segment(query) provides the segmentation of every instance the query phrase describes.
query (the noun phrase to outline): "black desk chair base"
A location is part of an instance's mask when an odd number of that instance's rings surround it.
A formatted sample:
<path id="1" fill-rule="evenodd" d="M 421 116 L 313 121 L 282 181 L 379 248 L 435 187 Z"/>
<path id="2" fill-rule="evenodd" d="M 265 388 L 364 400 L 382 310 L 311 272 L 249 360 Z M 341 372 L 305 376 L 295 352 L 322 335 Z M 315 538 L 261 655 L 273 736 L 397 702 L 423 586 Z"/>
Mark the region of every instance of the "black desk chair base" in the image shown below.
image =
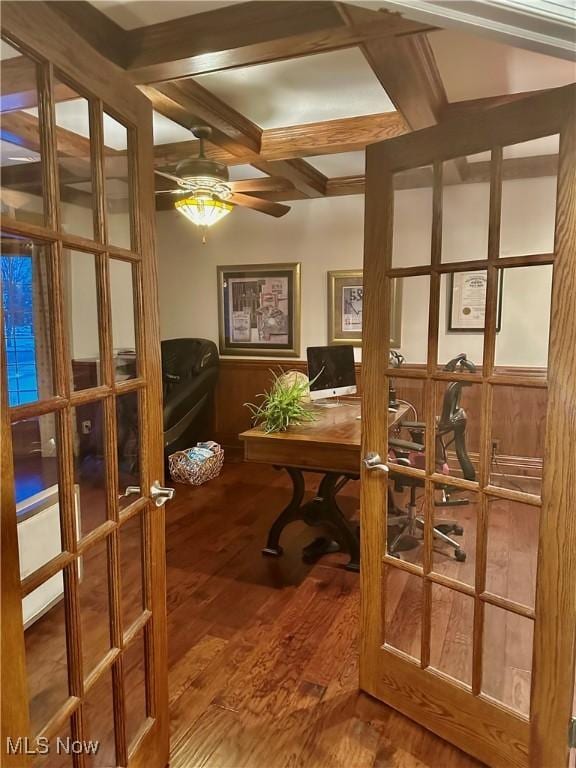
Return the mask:
<path id="1" fill-rule="evenodd" d="M 398 531 L 388 546 L 388 553 L 397 557 L 399 552 L 411 550 L 422 543 L 422 537 L 416 536 L 417 531 L 424 531 L 425 525 L 424 517 L 417 514 L 416 491 L 420 481 L 397 475 L 394 479 L 397 490 L 402 490 L 407 484 L 410 489 L 410 499 L 405 510 L 399 509 L 395 506 L 393 496 L 390 490 L 388 498 L 389 504 L 388 528 L 398 528 Z M 466 553 L 459 543 L 448 534 L 460 536 L 464 533 L 462 527 L 456 520 L 444 520 L 438 522 L 433 528 L 433 534 L 434 538 L 452 547 L 455 560 L 463 563 L 466 559 Z M 446 506 L 444 498 L 435 506 Z"/>

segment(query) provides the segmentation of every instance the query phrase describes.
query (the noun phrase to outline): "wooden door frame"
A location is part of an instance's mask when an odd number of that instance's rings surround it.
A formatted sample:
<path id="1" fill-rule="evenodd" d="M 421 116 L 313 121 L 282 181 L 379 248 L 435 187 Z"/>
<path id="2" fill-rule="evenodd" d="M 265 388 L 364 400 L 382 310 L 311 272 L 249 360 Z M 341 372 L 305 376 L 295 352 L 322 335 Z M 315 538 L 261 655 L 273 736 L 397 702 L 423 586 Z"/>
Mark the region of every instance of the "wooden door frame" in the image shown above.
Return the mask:
<path id="1" fill-rule="evenodd" d="M 163 480 L 164 466 L 161 435 L 163 430 L 159 310 L 157 290 L 158 262 L 155 244 L 155 216 L 151 103 L 131 82 L 124 71 L 102 56 L 82 38 L 45 2 L 26 3 L 10 1 L 2 4 L 2 32 L 38 61 L 47 63 L 42 68 L 46 83 L 38 98 L 45 99 L 55 67 L 77 83 L 88 96 L 92 96 L 121 117 L 135 139 L 131 191 L 134 207 L 136 241 L 132 247 L 139 255 L 142 291 L 136 298 L 142 309 L 138 331 L 141 371 L 146 382 L 141 401 L 147 418 L 142 421 L 142 486 L 144 497 L 154 480 Z M 2 698 L 2 736 L 28 734 L 28 720 L 18 548 L 16 542 L 16 520 L 13 493 L 11 444 L 6 402 L 2 401 L 2 658 L 3 690 L 11 690 L 10 700 Z M 148 501 L 150 527 L 145 534 L 153 544 L 148 575 L 152 605 L 151 634 L 154 676 L 152 697 L 156 727 L 148 732 L 139 746 L 143 758 L 134 767 L 168 764 L 169 750 L 165 569 L 165 512 Z M 22 233 L 54 243 L 62 236 L 58 231 L 58 205 L 47 210 L 46 226 L 33 226 L 2 216 L 2 227 L 15 233 Z M 81 237 L 66 235 L 67 243 L 96 252 L 122 253 L 123 249 L 101 243 L 97 245 Z M 57 176 L 53 154 L 47 165 L 51 170 L 45 177 L 45 184 L 56 185 L 52 200 L 57 199 Z M 45 155 L 54 153 L 54 114 L 52 106 Z M 14 764 L 22 765 L 22 755 L 17 755 Z"/>
<path id="2" fill-rule="evenodd" d="M 422 669 L 398 657 L 406 685 L 400 690 L 382 668 L 383 609 L 382 564 L 385 542 L 386 482 L 363 467 L 361 510 L 362 537 L 361 582 L 362 586 L 360 687 L 435 732 L 492 765 L 523 765 L 527 759 L 521 745 L 530 742 L 530 761 L 536 767 L 567 764 L 568 752 L 567 730 L 574 683 L 574 651 L 576 640 L 576 518 L 572 510 L 576 509 L 576 314 L 573 309 L 576 292 L 576 86 L 566 86 L 526 99 L 367 147 L 365 250 L 364 260 L 365 296 L 363 371 L 363 456 L 371 450 L 387 456 L 388 436 L 383 389 L 388 377 L 398 373 L 388 365 L 389 319 L 380 309 L 389 305 L 390 277 L 395 276 L 391 259 L 392 245 L 393 173 L 551 134 L 561 133 L 561 163 L 559 168 L 553 290 L 553 329 L 550 337 L 548 382 L 549 404 L 545 449 L 548 467 L 543 485 L 540 536 L 541 558 L 538 569 L 535 617 L 531 723 L 509 713 L 507 733 L 494 733 L 489 709 L 455 687 L 452 704 L 446 702 L 445 685 L 430 669 Z M 403 274 L 431 274 L 430 322 L 437 322 L 440 279 L 439 242 L 432 244 L 432 267 L 397 270 Z M 434 186 L 433 217 L 441 215 L 441 188 Z M 429 339 L 428 376 L 436 365 L 435 343 Z M 500 199 L 491 199 L 491 217 L 499 216 Z M 434 403 L 430 397 L 426 407 L 428 420 L 434 417 Z M 433 456 L 433 435 L 428 437 L 427 453 Z M 423 674 L 427 681 L 426 693 L 419 689 Z M 495 279 L 491 296 L 486 301 L 495 301 Z M 476 738 L 470 738 L 468 726 L 476 731 Z M 481 269 L 485 262 L 472 262 Z M 508 259 L 518 266 L 518 257 Z M 498 173 L 502 162 L 495 163 Z"/>

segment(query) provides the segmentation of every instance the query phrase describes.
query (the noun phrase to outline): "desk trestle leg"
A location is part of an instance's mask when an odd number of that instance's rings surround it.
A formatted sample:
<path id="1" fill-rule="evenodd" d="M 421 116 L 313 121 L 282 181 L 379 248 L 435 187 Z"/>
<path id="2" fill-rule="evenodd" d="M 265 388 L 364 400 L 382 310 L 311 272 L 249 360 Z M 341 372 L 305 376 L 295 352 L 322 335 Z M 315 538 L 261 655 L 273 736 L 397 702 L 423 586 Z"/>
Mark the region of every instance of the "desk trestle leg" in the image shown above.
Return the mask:
<path id="1" fill-rule="evenodd" d="M 262 551 L 263 555 L 275 557 L 282 555 L 283 550 L 279 543 L 280 536 L 284 528 L 290 523 L 302 519 L 301 514 L 301 506 L 305 491 L 305 486 L 304 477 L 302 471 L 298 469 L 290 467 L 284 467 L 292 481 L 293 489 L 292 498 L 287 506 L 276 519 L 271 527 L 269 532 L 266 546 Z"/>
<path id="2" fill-rule="evenodd" d="M 267 544 L 263 551 L 264 555 L 279 556 L 283 552 L 278 540 L 285 526 L 297 520 L 303 521 L 310 526 L 327 528 L 336 541 L 327 538 L 317 539 L 304 549 L 303 558 L 306 562 L 313 562 L 324 554 L 340 550 L 346 552 L 351 556 L 346 566 L 347 570 L 358 571 L 360 554 L 359 537 L 355 529 L 348 521 L 337 504 L 336 496 L 346 483 L 355 476 L 329 472 L 324 474 L 315 497 L 303 505 L 304 481 L 302 470 L 286 467 L 293 483 L 293 495 L 290 503 L 274 522 L 269 532 Z"/>

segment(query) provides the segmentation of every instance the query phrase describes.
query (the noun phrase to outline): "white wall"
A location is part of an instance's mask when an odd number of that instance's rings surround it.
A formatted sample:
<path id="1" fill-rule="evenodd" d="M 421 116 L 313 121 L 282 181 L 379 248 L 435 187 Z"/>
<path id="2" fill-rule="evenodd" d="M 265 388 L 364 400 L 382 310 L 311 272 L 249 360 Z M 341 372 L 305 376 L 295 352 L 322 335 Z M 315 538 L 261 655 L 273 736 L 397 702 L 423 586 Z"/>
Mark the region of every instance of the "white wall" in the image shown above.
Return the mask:
<path id="1" fill-rule="evenodd" d="M 72 300 L 70 311 L 70 322 L 71 356 L 77 360 L 99 358 L 99 345 L 95 264 L 91 255 L 72 251 L 70 262 L 70 289 Z M 118 260 L 111 260 L 109 269 L 111 292 L 111 304 L 113 343 L 114 349 L 135 349 L 134 308 L 132 286 L 132 269 L 130 263 Z M 91 209 L 69 204 L 63 204 L 63 222 L 68 232 L 89 236 L 92 213 Z M 108 214 L 108 220 L 110 236 L 114 243 L 126 248 L 130 248 L 130 229 L 127 214 Z"/>
<path id="2" fill-rule="evenodd" d="M 161 337 L 196 336 L 218 341 L 217 265 L 280 262 L 302 262 L 302 320 L 301 349 L 304 357 L 307 345 L 325 345 L 327 337 L 327 269 L 361 268 L 363 255 L 363 230 L 364 200 L 362 196 L 291 202 L 292 210 L 280 220 L 245 209 L 237 209 L 207 232 L 207 244 L 202 246 L 199 230 L 177 212 L 162 212 L 157 215 L 157 236 L 160 264 Z"/>
<path id="3" fill-rule="evenodd" d="M 217 265 L 299 261 L 302 265 L 302 357 L 307 346 L 327 344 L 327 271 L 362 267 L 364 202 L 363 195 L 292 202 L 292 211 L 280 220 L 238 208 L 208 232 L 208 243 L 202 246 L 199 231 L 176 212 L 157 213 L 157 232 L 160 266 L 160 310 L 162 339 L 189 335 L 218 340 Z M 503 298 L 502 329 L 497 338 L 496 361 L 499 365 L 546 366 L 551 276 L 551 267 L 506 269 Z M 551 251 L 555 200 L 555 180 L 549 177 L 527 181 L 505 183 L 502 232 L 503 248 L 509 253 L 544 252 Z M 488 184 L 447 187 L 444 202 L 445 230 L 443 248 L 445 261 L 485 258 L 487 244 Z M 398 266 L 422 263 L 423 243 L 429 241 L 430 190 L 422 189 L 399 192 L 395 212 L 396 227 L 400 228 L 395 242 L 394 261 Z M 411 362 L 425 362 L 428 314 L 427 292 L 428 278 L 408 278 L 403 286 L 402 351 Z M 447 333 L 447 281 L 444 277 L 441 292 L 439 354 L 442 363 L 464 350 L 474 361 L 482 361 L 482 333 Z"/>

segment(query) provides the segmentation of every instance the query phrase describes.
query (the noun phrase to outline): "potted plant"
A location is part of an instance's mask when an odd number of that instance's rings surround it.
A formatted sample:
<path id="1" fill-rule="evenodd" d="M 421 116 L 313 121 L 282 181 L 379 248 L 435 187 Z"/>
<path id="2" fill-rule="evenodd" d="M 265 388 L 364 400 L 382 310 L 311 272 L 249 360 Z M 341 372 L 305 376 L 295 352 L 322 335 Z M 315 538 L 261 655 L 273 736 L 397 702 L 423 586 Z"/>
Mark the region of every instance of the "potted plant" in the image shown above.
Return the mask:
<path id="1" fill-rule="evenodd" d="M 273 379 L 272 385 L 269 390 L 256 396 L 263 399 L 259 406 L 252 403 L 243 404 L 252 412 L 252 420 L 255 425 L 262 424 L 266 433 L 285 431 L 292 425 L 300 425 L 314 421 L 318 418 L 310 407 L 309 389 L 310 383 L 305 375 L 298 372 L 291 372 L 285 373 L 281 370 L 279 374 L 271 371 Z"/>

